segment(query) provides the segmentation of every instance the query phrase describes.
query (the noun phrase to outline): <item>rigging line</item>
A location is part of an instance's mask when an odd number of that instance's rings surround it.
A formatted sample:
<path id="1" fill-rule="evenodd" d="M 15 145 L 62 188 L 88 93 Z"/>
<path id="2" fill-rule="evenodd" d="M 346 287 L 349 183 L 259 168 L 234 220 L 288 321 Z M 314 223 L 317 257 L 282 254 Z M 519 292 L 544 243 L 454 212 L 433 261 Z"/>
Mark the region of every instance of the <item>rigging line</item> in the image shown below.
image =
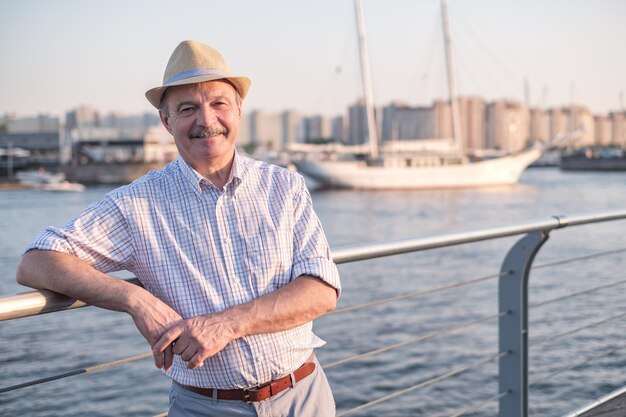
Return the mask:
<path id="1" fill-rule="evenodd" d="M 618 352 L 622 348 L 617 348 L 604 353 L 592 356 L 583 361 L 567 367 L 565 367 L 559 370 L 545 376 L 543 376 L 534 381 L 529 384 L 529 387 L 541 383 L 550 379 L 564 372 L 568 371 L 573 370 L 583 365 L 585 365 L 595 360 L 612 354 Z"/>
<path id="2" fill-rule="evenodd" d="M 409 83 L 406 89 L 406 95 L 405 100 L 409 102 L 413 101 L 417 98 L 418 102 L 426 103 L 426 100 L 430 98 L 430 92 L 418 91 L 417 96 L 412 96 L 411 91 L 415 89 L 421 90 L 425 79 L 431 83 L 430 76 L 433 72 L 434 58 L 434 54 L 440 30 L 441 22 L 436 19 L 433 19 L 429 40 L 418 58 L 417 63 L 413 69 L 413 76 L 409 79 Z M 413 98 L 413 100 L 409 100 L 409 96 Z"/>
<path id="3" fill-rule="evenodd" d="M 495 396 L 493 396 L 479 403 L 475 406 L 471 408 L 466 408 L 450 416 L 451 417 L 459 417 L 467 414 L 471 412 L 471 413 L 476 412 L 483 408 L 487 404 L 497 400 L 509 394 L 509 391 L 504 391 Z"/>
<path id="4" fill-rule="evenodd" d="M 608 288 L 620 285 L 626 283 L 626 280 L 623 280 L 595 287 L 577 292 L 575 292 L 562 296 L 536 303 L 530 304 L 530 307 L 534 308 L 543 306 L 548 304 L 577 296 L 594 292 L 599 290 Z"/>
<path id="5" fill-rule="evenodd" d="M 478 94 L 478 91 L 485 91 L 485 86 L 480 83 L 472 70 L 471 59 L 468 60 L 464 50 L 460 48 L 455 48 L 455 57 L 457 60 L 459 68 L 463 68 L 462 73 L 458 73 L 457 80 L 459 84 L 459 90 L 463 90 L 464 94 L 459 94 L 459 96 L 474 96 Z"/>
<path id="6" fill-rule="evenodd" d="M 490 32 L 490 21 L 486 21 L 474 14 L 473 8 L 467 8 L 463 10 L 463 19 L 458 19 L 455 25 L 466 31 L 479 45 L 479 49 L 485 51 L 493 63 L 501 68 L 501 70 L 514 76 L 518 70 L 527 75 L 530 69 L 527 64 L 519 59 L 517 54 L 506 53 L 506 59 L 501 59 L 498 55 L 497 51 L 510 51 L 510 45 L 501 43 L 504 38 L 501 36 L 501 32 Z M 478 26 L 479 30 L 475 30 Z M 483 58 L 482 61 L 487 61 Z M 518 62 L 512 62 L 513 60 Z"/>
<path id="7" fill-rule="evenodd" d="M 591 323 L 587 325 L 562 333 L 556 335 L 552 337 L 548 337 L 535 341 L 529 345 L 533 346 L 543 344 L 547 342 L 555 340 L 562 337 L 576 333 L 582 330 L 586 329 L 602 324 L 604 324 L 612 320 L 624 317 L 626 313 L 621 313 L 623 314 L 616 315 L 600 321 Z"/>
<path id="8" fill-rule="evenodd" d="M 572 263 L 579 261 L 592 259 L 598 257 L 615 254 L 619 253 L 626 252 L 626 248 L 617 249 L 609 251 L 601 252 L 589 255 L 571 258 L 566 259 L 549 263 L 537 265 L 532 267 L 534 269 L 538 269 L 548 267 L 557 266 L 565 264 Z"/>
<path id="9" fill-rule="evenodd" d="M 138 355 L 113 361 L 90 367 L 87 367 L 52 376 L 31 381 L 11 386 L 0 388 L 0 393 L 4 393 L 28 387 L 65 378 L 77 375 L 83 374 L 116 366 L 148 358 L 153 356 L 151 352 Z"/>
<path id="10" fill-rule="evenodd" d="M 483 79 L 488 80 L 486 84 L 477 85 L 477 87 L 483 88 L 492 84 L 496 83 L 496 90 L 500 92 L 500 95 L 506 95 L 507 87 L 511 85 L 511 81 L 515 78 L 511 71 L 503 65 L 501 60 L 492 51 L 487 45 L 485 45 L 468 24 L 465 17 L 462 19 L 455 20 L 455 31 L 458 35 L 455 38 L 455 53 L 460 56 L 459 51 L 469 51 L 470 55 L 474 54 L 474 59 L 464 60 L 469 64 L 464 67 L 463 74 L 468 73 L 468 67 L 474 67 L 478 72 L 483 74 Z M 483 52 L 483 59 L 477 56 L 476 50 Z M 461 36 L 467 32 L 470 36 Z M 472 45 L 478 45 L 478 48 L 472 48 Z M 507 79 L 503 79 L 503 75 L 507 77 Z M 484 57 L 486 51 L 486 60 Z M 468 43 L 467 38 L 470 38 Z"/>
<path id="11" fill-rule="evenodd" d="M 499 278 L 508 275 L 513 274 L 509 271 L 478 278 L 471 280 L 463 281 L 446 286 L 425 290 L 418 291 L 391 297 L 374 301 L 369 303 L 346 307 L 334 310 L 326 314 L 326 316 L 355 311 L 391 302 L 419 296 L 428 295 L 438 292 L 473 284 L 495 278 Z"/>
<path id="12" fill-rule="evenodd" d="M 360 354 L 355 355 L 326 364 L 321 367 L 324 369 L 328 369 L 361 359 L 369 357 L 395 349 L 411 344 L 424 341 L 430 339 L 459 330 L 506 315 L 509 312 L 504 312 L 470 321 L 456 326 L 449 327 L 401 342 L 373 350 Z"/>
<path id="13" fill-rule="evenodd" d="M 338 102 L 338 97 L 342 95 L 338 93 L 340 89 L 346 90 L 347 84 L 345 80 L 346 69 L 350 67 L 352 61 L 348 60 L 353 52 L 351 46 L 354 42 L 352 38 L 355 30 L 354 27 L 353 16 L 346 14 L 344 24 L 343 44 L 341 48 L 336 48 L 340 50 L 335 60 L 336 64 L 332 72 L 327 75 L 327 81 L 322 90 L 327 91 L 320 91 L 316 102 L 321 104 L 326 97 L 330 97 L 331 101 L 331 105 L 335 106 Z M 358 95 L 350 93 L 350 97 Z M 328 91 L 332 91 L 329 95 Z M 337 46 L 340 45 L 338 41 Z M 348 77 L 351 79 L 355 77 Z M 321 108 L 326 107 L 322 105 Z"/>
<path id="14" fill-rule="evenodd" d="M 418 389 L 431 385 L 436 382 L 444 380 L 462 373 L 473 368 L 484 365 L 494 360 L 509 354 L 509 352 L 504 352 L 491 355 L 485 359 L 480 360 L 440 375 L 412 386 L 390 394 L 364 404 L 337 414 L 336 417 L 342 417 L 353 413 L 359 411 L 370 408 L 381 403 Z"/>

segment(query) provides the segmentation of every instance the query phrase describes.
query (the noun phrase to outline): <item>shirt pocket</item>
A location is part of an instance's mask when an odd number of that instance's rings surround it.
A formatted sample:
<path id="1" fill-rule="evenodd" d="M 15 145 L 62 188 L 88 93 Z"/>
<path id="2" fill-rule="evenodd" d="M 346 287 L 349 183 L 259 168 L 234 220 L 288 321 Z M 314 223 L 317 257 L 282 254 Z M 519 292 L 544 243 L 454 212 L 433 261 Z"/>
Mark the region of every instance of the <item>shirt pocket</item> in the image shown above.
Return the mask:
<path id="1" fill-rule="evenodd" d="M 293 232 L 289 229 L 281 229 L 261 228 L 256 233 L 245 236 L 246 250 L 246 258 L 251 274 L 259 281 L 258 284 L 262 287 L 269 285 L 273 282 L 278 284 L 282 281 L 289 280 L 293 259 Z"/>

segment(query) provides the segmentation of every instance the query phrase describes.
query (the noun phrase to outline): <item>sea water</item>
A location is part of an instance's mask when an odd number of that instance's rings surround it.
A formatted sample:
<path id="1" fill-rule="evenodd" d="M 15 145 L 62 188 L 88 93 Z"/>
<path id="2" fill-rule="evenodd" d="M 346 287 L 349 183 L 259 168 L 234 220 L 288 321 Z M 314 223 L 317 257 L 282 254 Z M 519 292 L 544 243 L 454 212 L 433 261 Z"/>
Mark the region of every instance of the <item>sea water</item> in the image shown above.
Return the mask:
<path id="1" fill-rule="evenodd" d="M 626 209 L 626 173 L 577 173 L 545 168 L 527 170 L 516 186 L 481 189 L 414 191 L 312 191 L 313 202 L 333 249 L 355 244 L 431 236 L 546 220 L 556 215 L 574 215 Z M 624 285 L 531 309 L 529 370 L 530 390 L 530 416 L 559 416 L 578 408 L 626 383 L 625 319 L 619 318 L 546 342 L 548 338 L 624 313 Z M 150 351 L 128 315 L 91 308 L 0 322 L 0 386 L 4 387 Z M 313 330 L 328 343 L 316 352 L 322 365 L 497 313 L 497 279 L 488 279 L 478 284 L 412 298 L 351 313 L 331 315 L 317 320 Z M 428 380 L 497 353 L 497 319 L 326 370 L 340 412 Z M 151 416 L 166 410 L 169 382 L 147 359 L 131 364 L 42 384 L 0 395 L 0 416 Z M 519 236 L 338 266 L 344 288 L 339 308 L 379 299 L 448 285 L 497 273 L 506 253 Z M 60 225 L 103 196 L 112 187 L 90 187 L 83 193 L 51 193 L 31 191 L 0 191 L 0 295 L 5 296 L 28 290 L 15 284 L 15 269 L 25 245 L 46 225 Z M 497 360 L 444 381 L 414 390 L 354 415 L 364 416 L 447 416 L 486 401 L 486 405 L 468 416 L 489 416 L 497 413 Z M 620 251 L 613 255 L 533 270 L 529 289 L 531 304 L 625 279 L 626 255 Z M 535 260 L 535 266 L 626 247 L 626 220 L 554 230 Z"/>

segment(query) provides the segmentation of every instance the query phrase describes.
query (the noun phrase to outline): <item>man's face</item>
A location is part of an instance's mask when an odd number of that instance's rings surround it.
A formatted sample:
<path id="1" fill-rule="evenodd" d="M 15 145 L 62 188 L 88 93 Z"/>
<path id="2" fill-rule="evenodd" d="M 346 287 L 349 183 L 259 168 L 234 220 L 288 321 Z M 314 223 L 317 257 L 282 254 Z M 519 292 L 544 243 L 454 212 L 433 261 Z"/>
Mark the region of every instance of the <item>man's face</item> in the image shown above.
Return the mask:
<path id="1" fill-rule="evenodd" d="M 227 165 L 231 160 L 234 154 L 234 146 L 241 119 L 241 105 L 236 92 L 231 84 L 221 81 L 210 81 L 197 84 L 182 85 L 168 88 L 165 96 L 167 113 L 160 112 L 161 119 L 164 125 L 173 136 L 177 147 L 183 158 L 202 175 L 204 170 L 219 169 Z"/>

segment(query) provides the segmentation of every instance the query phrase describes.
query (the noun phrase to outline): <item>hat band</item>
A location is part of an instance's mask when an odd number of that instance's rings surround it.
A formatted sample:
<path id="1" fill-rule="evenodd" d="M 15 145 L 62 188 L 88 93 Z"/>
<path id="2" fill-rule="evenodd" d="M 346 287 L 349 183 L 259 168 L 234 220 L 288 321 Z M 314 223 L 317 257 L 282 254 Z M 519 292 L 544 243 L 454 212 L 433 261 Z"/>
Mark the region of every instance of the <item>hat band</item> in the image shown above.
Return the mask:
<path id="1" fill-rule="evenodd" d="M 168 79 L 164 84 L 165 85 L 182 80 L 193 77 L 204 75 L 216 75 L 224 77 L 228 77 L 228 75 L 221 71 L 215 69 L 205 68 L 200 68 L 181 72 Z"/>

